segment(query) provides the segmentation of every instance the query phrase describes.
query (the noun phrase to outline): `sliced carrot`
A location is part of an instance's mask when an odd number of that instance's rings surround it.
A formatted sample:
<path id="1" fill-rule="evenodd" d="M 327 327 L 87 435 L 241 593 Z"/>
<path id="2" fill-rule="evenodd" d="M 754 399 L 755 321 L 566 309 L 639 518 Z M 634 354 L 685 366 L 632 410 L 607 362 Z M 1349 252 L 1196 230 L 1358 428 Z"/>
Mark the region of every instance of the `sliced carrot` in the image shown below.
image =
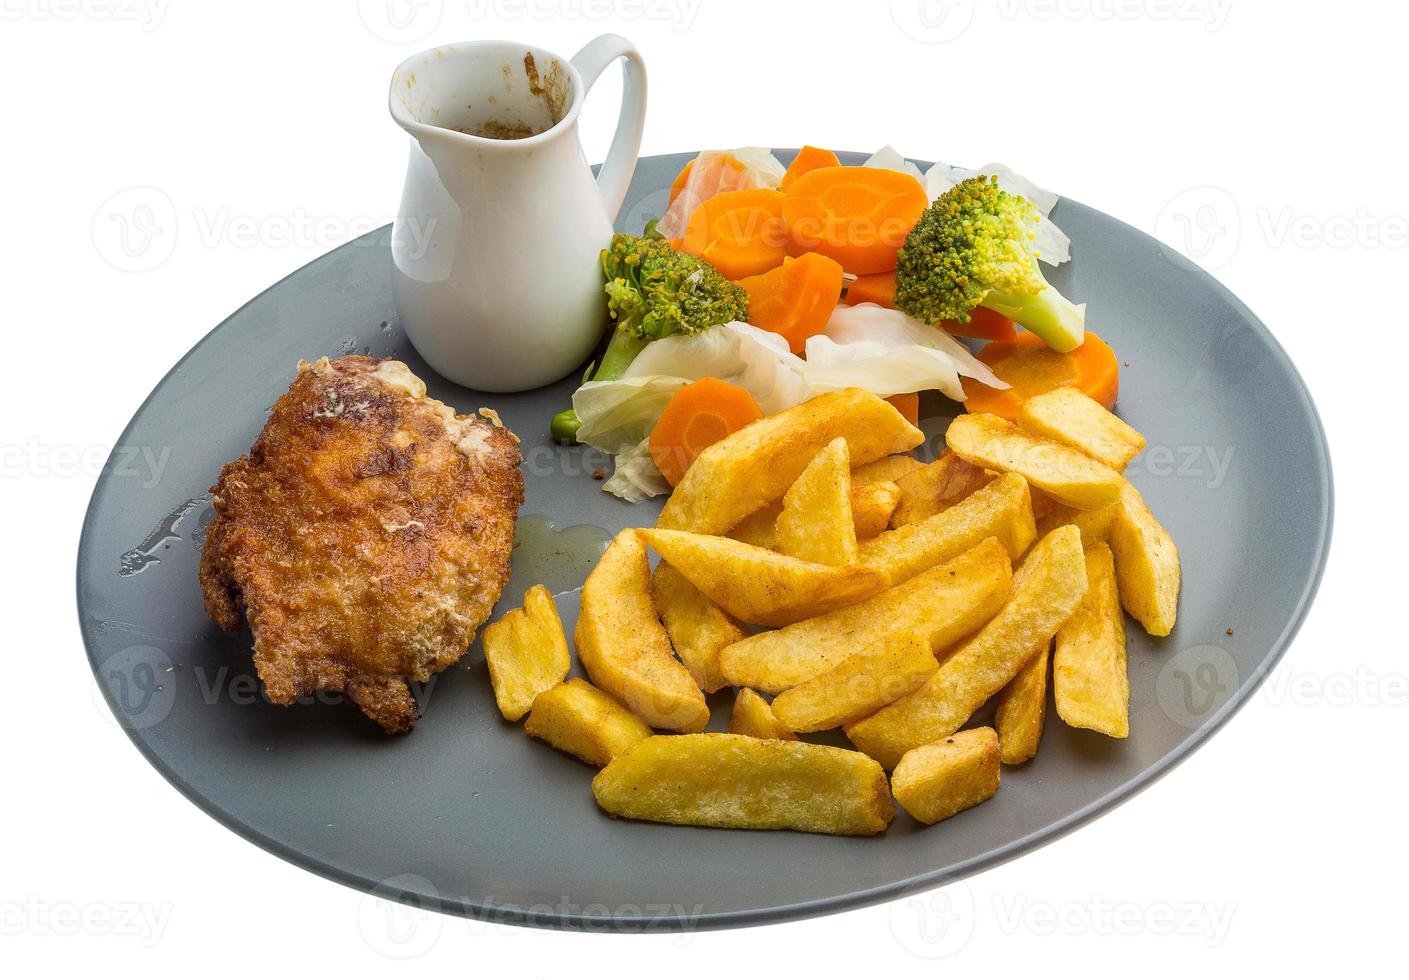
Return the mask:
<path id="1" fill-rule="evenodd" d="M 897 409 L 910 424 L 918 427 L 919 421 L 919 394 L 917 392 L 899 394 L 888 397 L 885 400 Z"/>
<path id="2" fill-rule="evenodd" d="M 1011 385 L 1009 389 L 995 389 L 969 378 L 962 379 L 967 398 L 965 408 L 971 412 L 996 414 L 1015 421 L 1023 403 L 1029 398 L 1060 387 L 1073 385 L 1109 409 L 1113 409 L 1118 393 L 1118 367 L 1114 352 L 1101 338 L 1088 330 L 1082 345 L 1065 354 L 1055 352 L 1037 335 L 1023 331 L 1010 340 L 989 343 L 978 353 L 978 358 L 992 369 L 997 376 Z"/>
<path id="3" fill-rule="evenodd" d="M 815 169 L 841 166 L 840 161 L 835 152 L 805 144 L 800 150 L 781 179 L 781 189 L 786 191 L 799 177 Z"/>
<path id="4" fill-rule="evenodd" d="M 1012 341 L 1018 334 L 1013 321 L 1001 314 L 983 307 L 975 307 L 971 312 L 969 322 L 961 324 L 952 320 L 941 320 L 939 325 L 953 335 L 995 341 Z"/>
<path id="5" fill-rule="evenodd" d="M 849 306 L 869 302 L 893 309 L 896 281 L 894 269 L 890 271 L 860 276 L 847 287 L 845 301 Z"/>
<path id="6" fill-rule="evenodd" d="M 669 202 L 673 203 L 680 192 L 686 185 L 694 165 L 694 159 L 690 159 L 685 165 L 674 180 L 670 189 L 669 198 Z"/>
<path id="7" fill-rule="evenodd" d="M 649 450 L 653 461 L 673 487 L 678 484 L 693 461 L 704 449 L 763 416 L 753 396 L 745 388 L 708 376 L 684 386 L 668 402 L 650 435 Z"/>
<path id="8" fill-rule="evenodd" d="M 782 218 L 783 193 L 770 189 L 750 189 L 720 193 L 710 198 L 696 208 L 689 218 L 684 237 L 672 243 L 679 249 L 707 260 L 729 279 L 736 280 L 766 272 L 780 265 L 787 256 L 788 234 Z"/>
<path id="9" fill-rule="evenodd" d="M 926 192 L 918 180 L 907 174 L 873 167 L 841 166 L 815 169 L 796 179 L 786 191 L 782 213 L 796 249 L 815 251 L 839 261 L 847 272 L 860 276 L 889 271 L 895 267 L 898 250 L 928 204 Z"/>
<path id="10" fill-rule="evenodd" d="M 763 274 L 738 280 L 737 284 L 748 293 L 748 321 L 755 326 L 778 333 L 786 339 L 792 352 L 801 354 L 808 338 L 823 331 L 830 316 L 839 301 L 843 282 L 843 268 L 835 261 L 817 253 L 809 253 L 796 258 L 785 259 L 782 265 Z"/>

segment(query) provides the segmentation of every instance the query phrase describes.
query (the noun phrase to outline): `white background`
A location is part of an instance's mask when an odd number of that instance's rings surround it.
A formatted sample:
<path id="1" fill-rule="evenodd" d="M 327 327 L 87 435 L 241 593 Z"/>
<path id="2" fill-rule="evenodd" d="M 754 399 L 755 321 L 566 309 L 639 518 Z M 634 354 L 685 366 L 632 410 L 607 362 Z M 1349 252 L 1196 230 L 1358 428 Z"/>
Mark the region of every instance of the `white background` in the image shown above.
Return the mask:
<path id="1" fill-rule="evenodd" d="M 963 968 L 1008 976 L 1041 971 L 1234 974 L 1288 967 L 1346 975 L 1400 958 L 1406 865 L 1401 800 L 1406 703 L 1401 524 L 1379 514 L 1403 508 L 1403 457 L 1393 420 L 1402 395 L 1409 222 L 1402 95 L 1408 15 L 1396 4 L 1222 0 L 1007 0 L 1001 4 L 680 0 L 366 0 L 360 3 L 1 0 L 0 275 L 5 297 L 4 474 L 5 775 L 0 828 L 0 962 L 12 967 L 234 976 L 271 968 L 363 973 L 395 969 L 606 977 L 624 968 L 686 978 L 731 971 L 798 973 L 802 956 L 857 975 L 931 975 Z M 276 279 L 393 215 L 407 146 L 385 112 L 385 83 L 401 58 L 439 42 L 492 37 L 523 39 L 566 54 L 609 29 L 632 37 L 647 58 L 652 92 L 644 153 L 753 144 L 871 149 L 889 141 L 914 158 L 1006 162 L 1049 187 L 1155 233 L 1208 266 L 1266 321 L 1300 368 L 1323 414 L 1336 464 L 1336 542 L 1319 600 L 1275 675 L 1218 737 L 1157 785 L 1084 829 L 1007 865 L 922 898 L 784 926 L 682 936 L 595 936 L 529 931 L 389 910 L 248 845 L 193 807 L 143 761 L 96 700 L 75 620 L 71 585 L 79 525 L 101 460 L 136 407 L 171 364 L 225 315 Z M 582 136 L 590 159 L 604 155 L 620 85 L 614 69 L 590 99 Z M 134 256 L 115 248 L 116 214 L 144 236 Z"/>

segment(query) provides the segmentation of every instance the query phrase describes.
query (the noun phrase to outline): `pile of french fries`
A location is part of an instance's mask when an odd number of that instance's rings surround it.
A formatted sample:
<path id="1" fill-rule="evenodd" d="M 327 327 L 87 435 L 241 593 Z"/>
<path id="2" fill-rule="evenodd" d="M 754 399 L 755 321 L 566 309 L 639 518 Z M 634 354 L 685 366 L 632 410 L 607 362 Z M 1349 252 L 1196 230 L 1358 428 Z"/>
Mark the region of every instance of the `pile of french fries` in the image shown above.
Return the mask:
<path id="1" fill-rule="evenodd" d="M 1179 552 L 1122 472 L 1146 442 L 1139 433 L 1078 390 L 1064 387 L 1027 401 L 1016 424 L 991 415 L 963 414 L 950 425 L 943 454 L 927 465 L 909 455 L 924 437 L 884 400 L 856 388 L 824 395 L 741 430 L 707 449 L 689 469 L 652 529 L 626 529 L 613 540 L 584 584 L 574 642 L 586 679 L 567 679 L 571 661 L 556 607 L 541 585 L 484 632 L 483 644 L 500 712 L 533 736 L 600 769 L 591 786 L 599 806 L 614 816 L 688 825 L 856 834 L 883 832 L 900 806 L 921 823 L 937 823 L 996 794 L 1002 765 L 1019 765 L 1036 755 L 1045 721 L 1049 675 L 1057 715 L 1067 724 L 1124 739 L 1129 729 L 1124 610 L 1152 635 L 1167 636 L 1174 626 L 1180 583 Z M 711 716 L 705 694 L 737 687 L 729 732 L 703 732 Z M 854 750 L 810 742 L 797 736 L 841 728 Z M 963 728 L 989 701 L 995 704 L 993 727 Z"/>

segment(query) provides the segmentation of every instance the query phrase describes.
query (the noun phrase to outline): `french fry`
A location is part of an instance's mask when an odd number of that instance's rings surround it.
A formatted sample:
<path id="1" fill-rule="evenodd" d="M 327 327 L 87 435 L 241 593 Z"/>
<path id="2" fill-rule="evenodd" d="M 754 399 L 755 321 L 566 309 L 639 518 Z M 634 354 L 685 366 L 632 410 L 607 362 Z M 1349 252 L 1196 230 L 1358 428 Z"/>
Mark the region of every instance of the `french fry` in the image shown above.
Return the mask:
<path id="1" fill-rule="evenodd" d="M 906 525 L 883 533 L 862 543 L 860 550 L 860 563 L 884 571 L 895 584 L 962 553 L 987 538 L 996 536 L 1015 560 L 1033 543 L 1035 532 L 1027 483 L 1020 475 L 1009 473 L 988 484 L 959 503 L 935 514 L 919 523 Z"/>
<path id="2" fill-rule="evenodd" d="M 779 694 L 772 704 L 772 712 L 785 727 L 796 732 L 824 731 L 865 716 L 919 688 L 939 667 L 927 636 L 919 633 L 906 633 L 884 638 L 845 659 L 827 671 Z"/>
<path id="3" fill-rule="evenodd" d="M 752 689 L 746 687 L 739 689 L 734 702 L 729 729 L 731 733 L 758 738 L 772 738 L 796 741 L 797 736 L 779 721 L 768 702 Z"/>
<path id="4" fill-rule="evenodd" d="M 674 824 L 751 829 L 787 829 L 827 834 L 868 835 L 884 831 L 895 813 L 884 771 L 859 752 L 830 746 L 722 733 L 650 737 L 610 763 L 596 775 L 591 786 L 598 805 L 614 816 Z"/>
<path id="5" fill-rule="evenodd" d="M 1181 580 L 1179 552 L 1172 538 L 1155 518 L 1139 493 L 1131 484 L 1125 483 L 1109 533 L 1109 544 L 1114 555 L 1118 590 L 1123 607 L 1153 636 L 1167 636 L 1173 629 L 1176 619 Z"/>
<path id="6" fill-rule="evenodd" d="M 896 528 L 920 522 L 958 503 L 993 480 L 993 474 L 968 462 L 951 451 L 945 450 L 934 462 L 906 474 L 896 481 L 901 491 L 901 500 L 891 520 L 892 526 Z"/>
<path id="7" fill-rule="evenodd" d="M 828 566 L 799 560 L 726 538 L 673 530 L 643 529 L 636 533 L 703 593 L 738 620 L 763 626 L 779 627 L 807 619 L 859 601 L 884 590 L 889 583 L 884 572 L 862 566 Z"/>
<path id="8" fill-rule="evenodd" d="M 920 468 L 925 465 L 911 455 L 905 454 L 897 454 L 884 457 L 869 463 L 854 467 L 852 473 L 853 484 L 858 485 L 873 482 L 894 482 L 906 474 Z"/>
<path id="9" fill-rule="evenodd" d="M 701 690 L 712 694 L 727 684 L 719 672 L 718 655 L 722 648 L 749 635 L 745 627 L 697 589 L 674 567 L 663 561 L 658 564 L 653 577 L 653 597 L 657 612 L 668 634 L 676 653 Z"/>
<path id="10" fill-rule="evenodd" d="M 998 735 L 990 728 L 974 728 L 913 749 L 899 760 L 892 775 L 892 789 L 899 804 L 919 822 L 934 824 L 987 800 L 997 792 L 1000 780 L 1000 752 Z"/>
<path id="11" fill-rule="evenodd" d="M 1076 387 L 1060 387 L 1028 399 L 1019 412 L 1018 423 L 1020 427 L 1036 435 L 1069 445 L 1104 463 L 1119 473 L 1147 444 L 1144 436 Z"/>
<path id="12" fill-rule="evenodd" d="M 989 539 L 962 555 L 853 606 L 772 632 L 758 633 L 720 651 L 720 669 L 728 683 L 776 693 L 817 676 L 878 639 L 899 633 L 922 632 L 934 650 L 945 648 L 980 627 L 1004 604 L 1013 577 L 1007 552 L 996 539 Z"/>
<path id="13" fill-rule="evenodd" d="M 838 438 L 829 443 L 804 470 L 784 496 L 782 509 L 775 525 L 780 553 L 806 561 L 826 565 L 854 565 L 857 561 L 858 548 L 851 504 L 851 474 L 846 439 Z"/>
<path id="14" fill-rule="evenodd" d="M 887 528 L 893 511 L 899 500 L 900 492 L 894 483 L 878 481 L 857 484 L 853 478 L 850 496 L 850 502 L 856 538 L 862 540 L 873 537 Z M 765 507 L 743 519 L 728 532 L 728 537 L 769 550 L 779 550 L 777 520 L 782 510 L 782 502 L 778 501 Z"/>
<path id="15" fill-rule="evenodd" d="M 1037 521 L 1037 538 L 1042 538 L 1058 527 L 1068 524 L 1075 525 L 1081 534 L 1084 547 L 1106 542 L 1117 510 L 1117 504 L 1110 504 L 1094 510 L 1081 510 L 1054 503 L 1051 510 Z"/>
<path id="16" fill-rule="evenodd" d="M 585 681 L 574 677 L 537 696 L 525 726 L 526 733 L 600 768 L 653 734 L 649 726 L 613 698 Z"/>
<path id="17" fill-rule="evenodd" d="M 537 696 L 561 682 L 570 670 L 570 656 L 562 624 L 552 597 L 544 585 L 538 584 L 526 591 L 522 608 L 511 609 L 483 630 L 482 644 L 497 705 L 503 717 L 510 721 L 518 721 L 528 712 Z"/>
<path id="18" fill-rule="evenodd" d="M 1115 738 L 1127 738 L 1129 689 L 1124 621 L 1117 593 L 1114 561 L 1109 547 L 1098 543 L 1085 551 L 1088 591 L 1082 602 L 1056 634 L 1053 667 L 1054 700 L 1058 714 L 1069 726 L 1094 730 Z"/>
<path id="19" fill-rule="evenodd" d="M 1043 641 L 1040 649 L 998 695 L 994 725 L 998 734 L 1002 763 L 1016 765 L 1026 762 L 1036 755 L 1043 731 L 1046 709 L 1047 676 L 1051 650 L 1051 641 Z"/>
<path id="20" fill-rule="evenodd" d="M 1064 525 L 1036 544 L 1015 574 L 1011 594 L 991 621 L 943 660 L 937 673 L 918 691 L 845 728 L 854 745 L 890 769 L 910 749 L 955 733 L 982 704 L 1006 685 L 1073 612 L 1086 591 L 1085 563 L 1078 529 Z M 724 659 L 731 647 L 721 653 L 721 666 L 727 676 L 730 670 Z"/>
<path id="21" fill-rule="evenodd" d="M 886 530 L 901 497 L 901 491 L 896 483 L 885 481 L 874 481 L 861 484 L 852 483 L 851 504 L 856 537 L 859 541 L 872 538 Z"/>
<path id="22" fill-rule="evenodd" d="M 863 465 L 892 453 L 909 451 L 921 443 L 924 435 L 883 399 L 867 391 L 853 388 L 820 395 L 795 407 L 753 423 L 708 447 L 696 458 L 666 504 L 657 522 L 660 528 L 721 535 L 749 515 L 780 498 L 822 448 L 839 436 L 847 440 L 852 465 Z"/>
<path id="23" fill-rule="evenodd" d="M 728 537 L 756 547 L 774 551 L 778 550 L 778 537 L 776 527 L 777 519 L 782 510 L 782 502 L 778 501 L 765 507 L 743 519 L 728 532 Z"/>
<path id="24" fill-rule="evenodd" d="M 651 727 L 685 731 L 700 731 L 709 720 L 709 707 L 687 669 L 675 659 L 668 635 L 658 619 L 651 597 L 649 560 L 638 531 L 627 529 L 618 534 L 603 554 L 583 585 L 574 640 L 579 657 L 593 684 L 619 700 Z"/>
<path id="25" fill-rule="evenodd" d="M 1030 435 L 1004 419 L 990 414 L 964 414 L 953 420 L 946 434 L 947 445 L 957 454 L 977 466 L 1021 474 L 1034 487 L 1046 493 L 1059 502 L 1081 509 L 1094 509 L 1115 501 L 1120 495 L 1123 479 L 1118 472 L 1071 447 Z"/>

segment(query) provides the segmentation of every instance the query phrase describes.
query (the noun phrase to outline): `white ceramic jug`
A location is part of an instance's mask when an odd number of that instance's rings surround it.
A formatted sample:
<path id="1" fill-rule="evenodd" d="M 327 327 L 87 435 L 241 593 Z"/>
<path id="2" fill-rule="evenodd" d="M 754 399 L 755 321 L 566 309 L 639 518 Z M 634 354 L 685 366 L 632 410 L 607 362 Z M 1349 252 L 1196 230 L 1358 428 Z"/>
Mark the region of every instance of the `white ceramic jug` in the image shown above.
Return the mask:
<path id="1" fill-rule="evenodd" d="M 502 41 L 471 42 L 435 48 L 405 60 L 393 75 L 389 100 L 392 118 L 413 137 L 408 170 L 392 238 L 394 300 L 409 339 L 433 369 L 459 385 L 494 392 L 526 390 L 554 382 L 585 362 L 607 324 L 598 252 L 607 245 L 636 163 L 645 117 L 646 79 L 643 61 L 632 43 L 614 34 L 594 39 L 569 60 L 534 46 Z M 623 100 L 615 137 L 595 182 L 578 141 L 577 122 L 583 100 L 602 71 L 617 58 L 625 58 Z"/>

